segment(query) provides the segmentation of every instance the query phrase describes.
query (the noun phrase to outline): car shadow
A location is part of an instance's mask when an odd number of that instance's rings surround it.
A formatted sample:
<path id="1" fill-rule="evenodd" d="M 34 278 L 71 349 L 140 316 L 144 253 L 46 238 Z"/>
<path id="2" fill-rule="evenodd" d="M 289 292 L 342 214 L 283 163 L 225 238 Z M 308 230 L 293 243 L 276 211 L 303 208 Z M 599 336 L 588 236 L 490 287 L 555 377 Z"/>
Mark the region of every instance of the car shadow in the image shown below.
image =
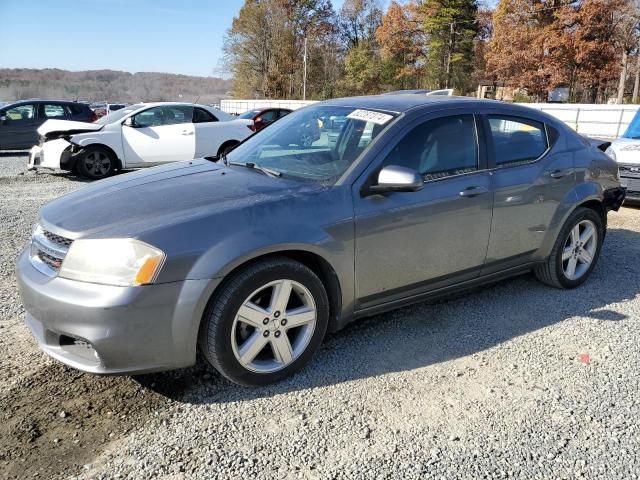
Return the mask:
<path id="1" fill-rule="evenodd" d="M 294 376 L 277 384 L 258 388 L 241 387 L 224 379 L 201 360 L 193 368 L 134 377 L 141 385 L 177 401 L 187 403 L 224 403 L 272 396 L 288 392 L 319 387 L 397 372 L 411 370 L 471 355 L 494 347 L 512 339 L 575 317 L 583 317 L 597 322 L 621 321 L 628 318 L 610 305 L 634 299 L 640 291 L 640 266 L 627 260 L 640 256 L 640 233 L 628 230 L 610 229 L 600 259 L 589 280 L 579 288 L 571 291 L 555 289 L 541 284 L 531 274 L 509 279 L 462 294 L 456 298 L 435 303 L 421 303 L 388 313 L 354 322 L 341 331 L 328 336 L 310 364 Z"/>
<path id="2" fill-rule="evenodd" d="M 2 150 L 4 151 L 0 151 L 0 158 L 7 157 L 28 157 L 29 155 L 29 151 L 10 151 Z"/>

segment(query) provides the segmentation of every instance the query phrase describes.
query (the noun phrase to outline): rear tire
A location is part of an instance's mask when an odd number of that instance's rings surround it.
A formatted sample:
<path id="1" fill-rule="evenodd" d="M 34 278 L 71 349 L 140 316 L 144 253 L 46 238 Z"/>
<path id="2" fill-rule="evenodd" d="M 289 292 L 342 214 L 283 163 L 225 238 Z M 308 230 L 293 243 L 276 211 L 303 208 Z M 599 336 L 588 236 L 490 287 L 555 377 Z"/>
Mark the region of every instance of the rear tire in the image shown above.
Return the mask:
<path id="1" fill-rule="evenodd" d="M 596 264 L 599 257 L 604 237 L 604 229 L 603 222 L 599 214 L 590 208 L 578 207 L 569 217 L 561 230 L 550 255 L 544 264 L 537 267 L 534 272 L 536 276 L 541 282 L 557 288 L 568 289 L 574 288 L 585 282 Z"/>
<path id="2" fill-rule="evenodd" d="M 77 159 L 77 169 L 80 174 L 85 177 L 93 180 L 97 180 L 105 178 L 113 174 L 116 167 L 116 159 L 111 151 L 108 148 L 98 145 L 87 147 L 81 156 Z"/>
<path id="3" fill-rule="evenodd" d="M 256 386 L 276 382 L 296 372 L 306 364 L 320 345 L 326 332 L 329 318 L 329 306 L 326 291 L 320 279 L 306 266 L 285 257 L 274 257 L 246 267 L 231 275 L 211 300 L 204 315 L 199 337 L 200 350 L 209 363 L 226 378 L 238 384 Z"/>

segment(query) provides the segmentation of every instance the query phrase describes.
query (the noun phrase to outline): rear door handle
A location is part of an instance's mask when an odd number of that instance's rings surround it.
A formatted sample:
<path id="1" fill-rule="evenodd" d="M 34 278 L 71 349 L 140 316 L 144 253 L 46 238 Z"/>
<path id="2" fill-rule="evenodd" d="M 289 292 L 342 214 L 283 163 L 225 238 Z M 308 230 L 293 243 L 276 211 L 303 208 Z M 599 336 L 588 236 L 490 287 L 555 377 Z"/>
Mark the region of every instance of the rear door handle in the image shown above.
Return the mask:
<path id="1" fill-rule="evenodd" d="M 182 135 L 189 136 L 187 135 L 192 135 L 195 133 L 192 131 L 184 130 L 183 132 L 182 130 Z"/>
<path id="2" fill-rule="evenodd" d="M 480 195 L 488 193 L 489 191 L 486 187 L 480 186 L 470 186 L 459 192 L 459 196 L 461 197 L 470 198 Z"/>
<path id="3" fill-rule="evenodd" d="M 573 171 L 572 169 L 568 169 L 562 170 L 558 169 L 560 170 L 555 170 L 550 172 L 549 175 L 550 177 L 555 179 L 559 179 L 571 174 Z"/>

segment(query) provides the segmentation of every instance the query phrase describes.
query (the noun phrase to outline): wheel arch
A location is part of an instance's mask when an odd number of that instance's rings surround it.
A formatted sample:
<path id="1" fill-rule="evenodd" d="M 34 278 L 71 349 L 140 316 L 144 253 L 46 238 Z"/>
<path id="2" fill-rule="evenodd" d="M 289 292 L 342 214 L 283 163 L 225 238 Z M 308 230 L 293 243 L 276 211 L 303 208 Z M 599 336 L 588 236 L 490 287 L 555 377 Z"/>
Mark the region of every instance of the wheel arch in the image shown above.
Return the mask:
<path id="1" fill-rule="evenodd" d="M 218 157 L 224 152 L 226 148 L 230 148 L 229 147 L 238 145 L 241 142 L 238 140 L 231 139 L 223 142 L 218 149 L 217 154 Z"/>
<path id="2" fill-rule="evenodd" d="M 606 233 L 607 217 L 607 212 L 604 202 L 604 195 L 602 187 L 598 184 L 593 182 L 588 182 L 577 186 L 567 194 L 559 206 L 549 228 L 541 249 L 537 255 L 538 260 L 542 261 L 548 257 L 562 228 L 567 220 L 577 208 L 583 207 L 596 211 L 602 220 Z"/>
<path id="3" fill-rule="evenodd" d="M 73 145 L 80 148 L 78 152 L 73 155 L 74 161 L 73 159 L 74 166 L 77 161 L 79 155 L 83 154 L 83 152 L 92 147 L 99 147 L 104 149 L 108 151 L 112 155 L 115 160 L 116 164 L 116 169 L 121 170 L 123 167 L 122 162 L 115 150 L 107 145 L 102 143 L 96 142 L 83 145 L 76 144 L 72 142 Z"/>
<path id="4" fill-rule="evenodd" d="M 306 250 L 293 248 L 271 251 L 267 253 L 263 253 L 234 263 L 224 272 L 224 278 L 214 289 L 211 293 L 207 302 L 207 305 L 216 298 L 216 295 L 227 282 L 231 275 L 249 266 L 267 259 L 277 257 L 284 257 L 298 262 L 304 265 L 314 272 L 319 278 L 325 287 L 329 303 L 329 322 L 328 331 L 334 331 L 339 329 L 342 306 L 342 291 L 339 278 L 334 268 L 327 260 L 317 253 Z M 207 307 L 203 316 L 200 320 L 200 326 L 208 308 Z"/>

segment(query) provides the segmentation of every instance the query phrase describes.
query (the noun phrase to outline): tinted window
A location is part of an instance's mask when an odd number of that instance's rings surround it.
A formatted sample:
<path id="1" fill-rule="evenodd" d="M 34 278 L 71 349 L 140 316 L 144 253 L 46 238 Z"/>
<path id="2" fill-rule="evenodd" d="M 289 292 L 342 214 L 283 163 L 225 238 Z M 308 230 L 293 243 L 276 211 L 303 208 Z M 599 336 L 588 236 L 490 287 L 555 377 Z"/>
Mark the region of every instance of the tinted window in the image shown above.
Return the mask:
<path id="1" fill-rule="evenodd" d="M 422 174 L 426 181 L 474 171 L 478 169 L 478 159 L 475 123 L 473 115 L 461 115 L 434 119 L 417 126 L 404 137 L 389 154 L 385 161 L 386 165 L 398 165 L 413 168 Z"/>
<path id="2" fill-rule="evenodd" d="M 76 115 L 81 114 L 86 112 L 88 107 L 84 109 L 83 105 L 77 104 L 70 104 L 66 106 L 71 110 L 72 114 Z"/>
<path id="3" fill-rule="evenodd" d="M 493 143 L 493 157 L 497 165 L 517 164 L 534 160 L 541 156 L 547 148 L 547 140 L 543 123 L 517 117 L 493 115 L 489 115 L 488 119 Z"/>
<path id="4" fill-rule="evenodd" d="M 258 117 L 261 118 L 263 122 L 271 122 L 275 120 L 276 118 L 276 111 L 274 110 L 269 110 L 264 112 Z"/>
<path id="5" fill-rule="evenodd" d="M 32 119 L 36 117 L 36 106 L 33 104 L 26 104 L 11 108 L 6 110 L 5 114 L 7 121 L 13 121 L 28 120 Z"/>
<path id="6" fill-rule="evenodd" d="M 44 116 L 47 118 L 57 118 L 64 117 L 66 113 L 65 109 L 62 105 L 58 104 L 44 104 L 42 105 Z"/>
<path id="7" fill-rule="evenodd" d="M 245 112 L 238 117 L 238 118 L 243 119 L 253 119 L 259 111 L 260 110 L 252 110 Z"/>
<path id="8" fill-rule="evenodd" d="M 292 112 L 290 110 L 282 109 L 280 110 L 279 111 L 278 118 L 281 118 Z"/>
<path id="9" fill-rule="evenodd" d="M 199 123 L 216 122 L 217 118 L 207 111 L 203 109 L 199 108 L 195 108 L 193 114 L 193 123 Z"/>

